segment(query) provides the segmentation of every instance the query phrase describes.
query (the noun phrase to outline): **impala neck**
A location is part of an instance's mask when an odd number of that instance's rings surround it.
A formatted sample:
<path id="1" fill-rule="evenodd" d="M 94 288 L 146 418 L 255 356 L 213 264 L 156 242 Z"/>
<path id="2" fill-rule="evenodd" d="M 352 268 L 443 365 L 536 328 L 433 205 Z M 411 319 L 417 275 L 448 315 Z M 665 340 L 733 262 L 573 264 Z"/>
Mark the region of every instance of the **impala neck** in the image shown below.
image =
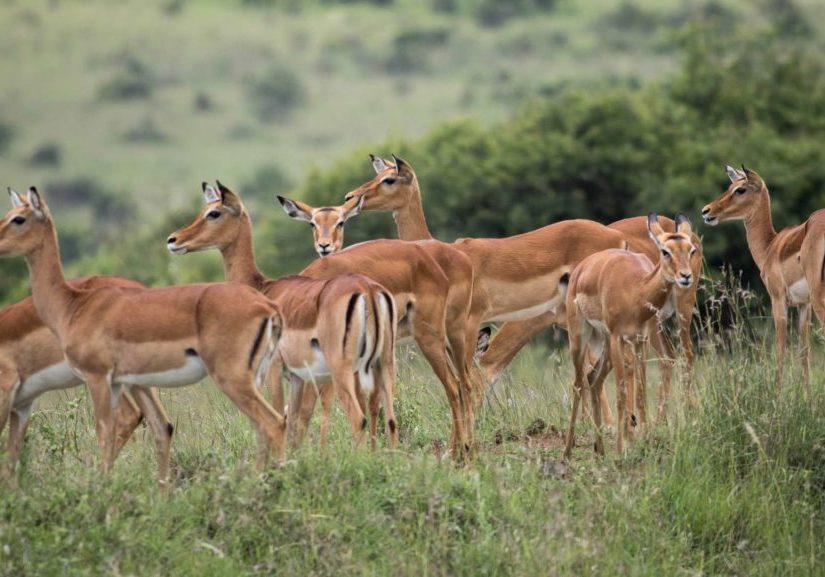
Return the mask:
<path id="1" fill-rule="evenodd" d="M 77 295 L 77 291 L 69 286 L 66 280 L 61 262 L 57 237 L 53 223 L 50 219 L 46 224 L 48 228 L 41 244 L 37 249 L 26 255 L 26 260 L 29 270 L 32 295 L 38 314 L 46 325 L 53 331 L 59 334 L 59 329 L 64 323 L 68 316 L 71 302 Z"/>
<path id="2" fill-rule="evenodd" d="M 773 226 L 770 204 L 770 199 L 766 187 L 760 203 L 749 217 L 745 221 L 746 235 L 748 246 L 757 265 L 761 272 L 767 259 L 768 249 L 776 236 L 776 232 Z"/>
<path id="3" fill-rule="evenodd" d="M 670 291 L 672 287 L 672 283 L 668 282 L 664 277 L 661 270 L 661 264 L 657 263 L 655 267 L 644 279 L 640 286 L 641 300 L 645 305 L 650 304 L 650 309 L 644 312 L 651 316 L 664 306 Z"/>
<path id="4" fill-rule="evenodd" d="M 399 238 L 406 241 L 431 239 L 433 238 L 428 228 L 425 217 L 422 203 L 420 189 L 416 178 L 412 183 L 413 193 L 411 202 L 402 209 L 393 212 L 393 216 L 397 226 Z"/>
<path id="5" fill-rule="evenodd" d="M 262 286 L 265 278 L 256 265 L 252 240 L 252 227 L 249 215 L 244 212 L 241 217 L 243 221 L 236 239 L 231 243 L 220 250 L 224 261 L 225 279 L 229 281 L 242 283 L 256 288 Z"/>

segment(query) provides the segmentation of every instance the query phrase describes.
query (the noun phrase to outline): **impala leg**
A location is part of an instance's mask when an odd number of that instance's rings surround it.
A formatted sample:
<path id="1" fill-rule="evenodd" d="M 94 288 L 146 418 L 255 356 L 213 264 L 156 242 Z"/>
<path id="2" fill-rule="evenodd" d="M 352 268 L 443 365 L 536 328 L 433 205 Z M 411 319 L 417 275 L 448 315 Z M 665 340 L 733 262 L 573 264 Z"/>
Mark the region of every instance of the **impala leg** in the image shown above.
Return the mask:
<path id="1" fill-rule="evenodd" d="M 634 411 L 638 411 L 640 424 L 646 429 L 648 423 L 646 414 L 647 402 L 646 403 L 647 394 L 646 387 L 647 383 L 646 378 L 646 356 L 647 343 L 643 340 L 637 340 L 633 346 L 633 357 L 634 365 L 638 367 L 638 378 L 636 382 L 635 400 Z"/>
<path id="2" fill-rule="evenodd" d="M 289 446 L 294 449 L 302 443 L 318 397 L 315 387 L 312 383 L 306 383 L 296 375 L 289 373 L 288 378 L 290 385 L 290 397 L 288 407 L 288 415 L 287 420 Z"/>
<path id="3" fill-rule="evenodd" d="M 661 375 L 661 383 L 658 398 L 657 413 L 656 422 L 666 422 L 667 418 L 666 411 L 672 377 L 672 370 L 675 363 L 675 351 L 661 324 L 657 323 L 656 327 L 651 333 L 651 344 L 656 352 Z"/>
<path id="4" fill-rule="evenodd" d="M 320 386 L 319 393 L 321 404 L 320 429 L 319 444 L 321 453 L 325 452 L 327 443 L 329 422 L 334 396 L 334 392 L 335 383 L 328 383 Z"/>
<path id="5" fill-rule="evenodd" d="M 156 390 L 139 387 L 134 387 L 131 392 L 136 402 L 146 419 L 154 438 L 158 463 L 158 482 L 163 486 L 167 485 L 169 478 L 169 459 L 171 443 L 174 428 L 159 399 Z"/>
<path id="6" fill-rule="evenodd" d="M 489 347 L 479 360 L 479 364 L 488 383 L 495 383 L 501 373 L 523 347 L 537 334 L 554 325 L 566 325 L 566 319 L 564 313 L 548 312 L 529 319 L 518 321 L 511 321 L 503 323 L 492 339 Z"/>
<path id="7" fill-rule="evenodd" d="M 784 361 L 786 344 L 787 328 L 787 307 L 784 297 L 772 298 L 771 306 L 773 319 L 775 326 L 775 332 L 776 378 L 777 387 L 781 390 L 783 385 L 784 369 Z"/>
<path id="8" fill-rule="evenodd" d="M 601 406 L 600 400 L 604 398 L 604 381 L 609 369 L 609 364 L 604 354 L 598 361 L 594 371 L 593 377 L 589 384 L 591 399 L 591 403 L 593 407 L 593 422 L 595 433 L 595 438 L 594 449 L 597 454 L 604 456 L 605 452 L 604 448 Z"/>
<path id="9" fill-rule="evenodd" d="M 116 459 L 123 447 L 131 437 L 136 429 L 143 419 L 143 414 L 133 398 L 128 392 L 124 392 L 117 409 L 118 414 L 114 452 L 114 459 Z"/>
<path id="10" fill-rule="evenodd" d="M 22 449 L 25 436 L 30 420 L 33 408 L 33 401 L 24 406 L 16 407 L 10 411 L 10 422 L 8 444 L 8 460 L 9 470 L 14 480 L 14 471 L 19 459 Z"/>
<path id="11" fill-rule="evenodd" d="M 101 457 L 101 469 L 105 475 L 110 472 L 113 462 L 115 439 L 115 412 L 113 408 L 113 397 L 109 379 L 106 375 L 92 374 L 85 374 L 86 381 L 92 401 L 95 421 L 95 429 Z"/>
<path id="12" fill-rule="evenodd" d="M 614 422 L 612 410 L 610 406 L 609 399 L 605 388 L 601 386 L 599 396 L 601 407 L 601 414 L 603 422 L 606 426 L 612 426 Z M 587 373 L 587 382 L 594 383 L 600 369 L 599 364 L 600 360 L 605 358 L 604 355 L 601 357 L 595 357 L 590 350 L 587 356 L 590 367 Z M 589 416 L 591 415 L 590 403 L 589 400 L 582 405 L 584 415 Z"/>
<path id="13" fill-rule="evenodd" d="M 267 465 L 274 442 L 279 462 L 283 462 L 284 454 L 284 440 L 286 424 L 284 418 L 267 403 L 254 383 L 254 375 L 250 373 L 239 377 L 234 378 L 217 374 L 212 376 L 219 387 L 253 423 L 256 427 L 258 435 L 258 449 L 257 464 L 259 468 L 263 468 Z"/>
<path id="14" fill-rule="evenodd" d="M 272 401 L 272 406 L 279 412 L 286 415 L 284 400 L 283 373 L 283 362 L 277 354 L 271 365 L 266 378 Z"/>
<path id="15" fill-rule="evenodd" d="M 678 326 L 680 342 L 685 359 L 686 367 L 686 379 L 685 386 L 690 388 L 692 380 L 692 371 L 695 358 L 695 354 L 691 337 L 691 328 L 698 287 L 699 272 L 698 271 L 693 275 L 697 280 L 691 288 L 687 289 L 687 294 L 683 295 L 680 294 L 677 304 Z"/>
<path id="16" fill-rule="evenodd" d="M 412 330 L 416 343 L 445 389 L 452 417 L 451 447 L 455 459 L 462 461 L 470 450 L 470 444 L 464 426 L 466 414 L 463 410 L 461 384 L 457 379 L 450 367 L 450 360 L 445 346 L 446 338 L 444 330 L 445 320 L 445 310 L 443 304 L 433 303 L 419 303 L 414 312 Z"/>
<path id="17" fill-rule="evenodd" d="M 332 370 L 334 388 L 345 410 L 350 421 L 353 438 L 356 446 L 360 446 L 364 440 L 364 434 L 367 429 L 367 420 L 362 409 L 362 405 L 359 401 L 354 373 L 348 367 L 338 367 Z M 372 379 L 372 375 L 363 374 L 361 379 L 362 383 Z"/>
<path id="18" fill-rule="evenodd" d="M 611 334 L 610 339 L 610 352 L 615 375 L 618 419 L 617 424 L 617 450 L 620 456 L 624 454 L 625 435 L 627 428 L 627 396 L 625 372 L 624 344 L 620 335 Z"/>
<path id="19" fill-rule="evenodd" d="M 637 393 L 636 378 L 637 378 L 633 347 L 630 343 L 625 343 L 623 350 L 625 382 L 627 403 L 626 405 L 627 413 L 626 412 L 627 419 L 626 428 L 627 434 L 632 434 L 639 422 L 639 416 L 637 416 L 636 393 Z"/>
<path id="20" fill-rule="evenodd" d="M 388 445 L 390 449 L 397 449 L 399 439 L 397 421 L 394 411 L 394 377 L 395 373 L 394 356 L 394 352 L 391 347 L 388 347 L 388 352 L 380 362 L 379 369 L 376 374 L 376 390 L 381 390 L 383 402 L 386 432 L 388 439 Z"/>
<path id="21" fill-rule="evenodd" d="M 800 353 L 802 364 L 806 396 L 809 401 L 812 397 L 810 379 L 810 362 L 809 358 L 810 346 L 810 330 L 811 304 L 799 306 L 798 330 L 800 337 Z"/>
<path id="22" fill-rule="evenodd" d="M 570 353 L 574 368 L 574 380 L 572 388 L 571 409 L 571 414 L 565 443 L 564 458 L 569 460 L 572 455 L 572 451 L 575 444 L 575 428 L 578 415 L 579 404 L 586 384 L 585 364 L 587 349 L 583 336 L 584 332 L 590 332 L 588 328 L 583 326 L 575 314 L 570 314 L 571 320 L 568 335 Z"/>
<path id="23" fill-rule="evenodd" d="M 12 399 L 13 391 L 17 382 L 16 374 L 0 363 L 0 435 L 5 428 L 11 414 L 12 408 Z M 7 454 L 9 469 L 13 471 L 15 465 L 8 454 Z M 11 380 L 14 375 L 14 381 Z"/>
<path id="24" fill-rule="evenodd" d="M 370 430 L 369 434 L 370 438 L 370 444 L 371 450 L 375 451 L 377 448 L 377 429 L 382 393 L 377 385 L 370 394 L 369 401 L 370 425 Z"/>

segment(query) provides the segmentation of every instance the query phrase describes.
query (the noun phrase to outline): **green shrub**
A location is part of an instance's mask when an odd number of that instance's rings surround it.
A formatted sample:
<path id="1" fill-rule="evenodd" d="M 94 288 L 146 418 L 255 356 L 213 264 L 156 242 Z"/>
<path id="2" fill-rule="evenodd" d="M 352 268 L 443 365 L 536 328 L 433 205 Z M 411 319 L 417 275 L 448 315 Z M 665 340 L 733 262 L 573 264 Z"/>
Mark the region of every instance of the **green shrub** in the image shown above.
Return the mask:
<path id="1" fill-rule="evenodd" d="M 283 119 L 289 116 L 307 98 L 307 92 L 300 78 L 295 72 L 283 65 L 277 64 L 272 66 L 259 77 L 249 82 L 247 89 L 248 96 L 258 118 L 263 121 L 270 122 Z"/>

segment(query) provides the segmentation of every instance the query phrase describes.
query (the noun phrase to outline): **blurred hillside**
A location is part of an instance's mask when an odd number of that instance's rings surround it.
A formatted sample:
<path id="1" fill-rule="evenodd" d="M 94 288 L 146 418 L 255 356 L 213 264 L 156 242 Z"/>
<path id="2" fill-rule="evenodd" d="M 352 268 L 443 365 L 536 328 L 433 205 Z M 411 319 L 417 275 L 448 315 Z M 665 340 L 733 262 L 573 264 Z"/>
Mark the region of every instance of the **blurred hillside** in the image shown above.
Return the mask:
<path id="1" fill-rule="evenodd" d="M 194 214 L 201 180 L 218 178 L 240 191 L 259 223 L 258 244 L 265 270 L 273 274 L 298 268 L 310 258 L 309 231 L 285 219 L 270 201 L 277 192 L 332 202 L 370 174 L 365 152 L 406 154 L 440 198 L 461 183 L 462 200 L 427 207 L 437 232 L 446 238 L 466 234 L 510 234 L 573 215 L 608 219 L 647 207 L 659 187 L 680 192 L 693 186 L 684 176 L 697 169 L 760 156 L 719 140 L 734 136 L 720 128 L 730 121 L 740 127 L 760 126 L 766 108 L 757 106 L 767 85 L 786 91 L 764 104 L 779 119 L 765 124 L 767 139 L 785 122 L 784 135 L 812 139 L 822 126 L 806 107 L 820 94 L 818 58 L 823 49 L 825 4 L 814 0 L 704 1 L 440 0 L 308 1 L 286 0 L 43 1 L 5 0 L 0 6 L 5 33 L 0 39 L 0 70 L 7 81 L 0 86 L 0 170 L 5 182 L 21 189 L 34 182 L 44 191 L 60 226 L 64 254 L 73 273 L 118 272 L 156 284 L 221 276 L 216 254 L 172 260 L 164 253 L 164 236 Z M 534 199 L 547 193 L 547 183 L 513 189 L 512 162 L 501 135 L 522 143 L 520 171 L 531 172 L 527 144 L 550 146 L 535 157 L 563 210 L 549 210 Z M 693 150 L 680 164 L 650 153 L 676 138 L 688 143 L 708 137 L 718 148 Z M 0 296 L 25 294 L 22 263 L 0 262 Z M 368 215 L 350 238 L 387 230 L 388 215 Z M 482 182 L 498 189 L 506 202 L 486 206 L 470 194 Z M 461 180 L 443 179 L 440 161 L 456 166 L 453 145 L 463 146 Z M 724 180 L 701 173 L 710 189 L 693 191 L 688 208 L 716 193 Z M 578 141 L 577 125 L 585 111 L 590 133 L 575 149 L 551 140 L 559 135 Z M 792 162 L 809 163 L 815 156 L 791 153 L 781 172 L 798 174 Z M 531 121 L 544 128 L 543 141 L 523 142 Z M 563 150 L 579 163 L 540 161 Z M 644 163 L 668 160 L 668 170 L 643 172 Z M 601 159 L 603 169 L 588 177 L 586 167 Z M 463 217 L 472 206 L 484 209 L 480 216 Z M 341 165 L 356 166 L 361 167 L 340 178 Z M 581 183 L 591 177 L 601 183 L 595 190 Z M 751 69 L 731 68 L 747 56 Z M 809 99 L 802 103 L 786 96 L 802 92 Z M 757 143 L 760 134 L 748 132 L 748 142 Z M 616 144 L 623 156 L 606 154 Z M 726 152 L 725 159 L 699 155 Z M 777 180 L 762 168 L 769 185 Z M 324 183 L 341 185 L 334 193 Z"/>

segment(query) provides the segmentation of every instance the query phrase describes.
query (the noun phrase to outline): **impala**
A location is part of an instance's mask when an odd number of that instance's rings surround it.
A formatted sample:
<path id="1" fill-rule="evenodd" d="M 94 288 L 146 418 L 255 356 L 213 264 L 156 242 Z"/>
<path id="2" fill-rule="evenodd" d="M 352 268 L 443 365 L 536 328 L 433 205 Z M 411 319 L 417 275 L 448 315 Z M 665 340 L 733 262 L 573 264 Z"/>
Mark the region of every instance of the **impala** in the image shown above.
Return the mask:
<path id="1" fill-rule="evenodd" d="M 256 385 L 263 380 L 275 351 L 281 325 L 277 307 L 251 287 L 229 283 L 180 286 L 156 289 L 107 286 L 79 289 L 67 284 L 62 268 L 55 227 L 48 208 L 33 186 L 25 199 L 9 188 L 13 208 L 0 222 L 0 256 L 24 256 L 29 269 L 33 300 L 40 318 L 58 337 L 68 364 L 85 382 L 93 402 L 95 424 L 103 472 L 109 472 L 113 461 L 119 401 L 123 390 L 140 391 L 150 386 L 175 387 L 199 382 L 208 374 L 258 428 L 258 465 L 266 465 L 273 443 L 283 459 L 284 418 L 264 401 Z M 148 412 L 154 409 L 147 403 L 143 408 L 149 418 L 160 418 Z"/>
<path id="2" fill-rule="evenodd" d="M 278 348 L 280 360 L 286 368 L 291 382 L 290 412 L 298 415 L 294 432 L 296 442 L 302 436 L 315 404 L 314 387 L 304 387 L 305 381 L 331 381 L 333 385 L 320 388 L 322 402 L 321 447 L 325 447 L 333 391 L 337 391 L 350 419 L 353 433 L 358 439 L 365 426 L 354 375 L 358 374 L 361 391 L 370 395 L 371 443 L 375 448 L 379 401 L 383 397 L 390 448 L 397 446 L 396 423 L 393 408 L 395 313 L 393 299 L 381 285 L 363 276 L 351 274 L 325 280 L 294 276 L 275 280 L 266 278 L 256 264 L 253 248 L 251 219 L 239 196 L 218 181 L 217 188 L 203 182 L 204 208 L 190 224 L 174 232 L 167 240 L 167 247 L 172 253 L 182 254 L 216 248 L 223 258 L 226 279 L 251 286 L 273 300 L 280 309 L 283 320 L 283 330 Z M 273 397 L 278 403 L 283 393 L 278 376 L 273 370 Z"/>
<path id="3" fill-rule="evenodd" d="M 625 438 L 630 432 L 627 411 L 627 372 L 634 373 L 636 361 L 641 360 L 646 337 L 660 338 L 660 333 L 649 334 L 650 321 L 668 302 L 674 290 L 688 290 L 694 282 L 691 260 L 697 249 L 691 241 L 692 233 L 689 221 L 682 214 L 676 217 L 676 233 L 665 232 L 655 214 L 651 213 L 648 218 L 649 234 L 661 251 L 655 266 L 645 255 L 622 249 L 612 249 L 596 253 L 583 260 L 572 273 L 566 297 L 568 335 L 575 373 L 573 402 L 564 455 L 569 459 L 573 448 L 578 405 L 584 390 L 590 388 L 591 408 L 596 434 L 596 453 L 604 454 L 601 424 L 600 398 L 605 377 L 612 364 L 615 371 L 617 398 L 617 450 L 623 454 Z M 645 383 L 642 377 L 638 393 L 644 407 Z M 585 370 L 589 355 L 597 360 L 589 371 Z M 633 351 L 625 350 L 632 345 Z"/>
<path id="4" fill-rule="evenodd" d="M 485 315 L 484 320 L 506 320 L 479 360 L 486 382 L 494 382 L 520 349 L 536 334 L 553 325 L 565 325 L 566 317 L 563 306 L 527 306 L 537 301 L 530 296 L 542 293 L 533 289 L 533 283 L 550 271 L 569 271 L 586 256 L 603 249 L 622 246 L 626 240 L 631 250 L 642 252 L 655 260 L 658 250 L 650 240 L 645 216 L 619 220 L 607 227 L 585 220 L 562 221 L 524 234 L 502 239 L 463 239 L 456 241 L 455 246 L 470 255 L 477 268 L 478 285 L 486 288 L 492 300 L 507 299 L 512 307 L 523 307 L 516 315 L 491 318 Z M 432 238 L 425 219 L 417 176 L 408 162 L 394 156 L 392 162 L 370 154 L 376 176 L 345 196 L 347 204 L 363 197 L 359 210 L 393 211 L 400 239 L 409 240 Z M 690 334 L 690 326 L 695 305 L 696 286 L 677 297 L 676 301 L 662 311 L 661 320 L 674 316 L 678 317 L 682 347 L 690 368 L 694 358 Z M 662 359 L 663 383 L 668 381 L 674 354 L 669 341 L 665 340 L 658 351 Z M 515 290 L 494 278 L 500 266 L 526 283 Z M 697 251 L 690 263 L 696 279 L 701 271 L 702 255 L 700 239 L 694 234 Z M 563 302 L 554 282 L 550 284 L 554 298 Z M 674 230 L 672 220 L 661 218 L 664 227 Z"/>
<path id="5" fill-rule="evenodd" d="M 714 226 L 723 221 L 744 220 L 748 245 L 771 300 L 771 309 L 775 327 L 776 380 L 778 387 L 782 386 L 786 338 L 788 306 L 799 307 L 799 328 L 803 370 L 806 391 L 810 399 L 809 336 L 811 307 L 821 323 L 825 323 L 825 293 L 823 289 L 823 263 L 825 259 L 825 209 L 814 212 L 805 223 L 783 229 L 777 233 L 773 227 L 769 193 L 766 184 L 757 173 L 742 166 L 742 171 L 726 165 L 726 171 L 731 183 L 720 197 L 703 208 L 702 213 L 705 223 Z"/>
<path id="6" fill-rule="evenodd" d="M 8 452 L 9 473 L 13 472 L 19 456 L 35 400 L 46 391 L 65 389 L 81 385 L 83 381 L 69 368 L 57 338 L 38 317 L 32 297 L 29 297 L 0 310 L 0 432 L 9 420 Z M 158 480 L 164 484 L 168 476 L 169 449 L 173 428 L 153 389 L 134 390 L 134 397 L 126 392 L 118 410 L 115 457 L 141 421 L 145 412 L 155 440 L 158 456 Z M 132 280 L 112 277 L 90 277 L 69 282 L 71 286 L 80 290 L 101 286 L 141 287 Z M 141 410 L 148 404 L 153 408 Z"/>
<path id="7" fill-rule="evenodd" d="M 452 417 L 451 449 L 455 458 L 462 459 L 471 451 L 473 424 L 472 389 L 469 370 L 479 326 L 470 309 L 473 289 L 473 267 L 466 255 L 445 244 L 436 241 L 414 242 L 379 240 L 354 245 L 336 254 L 315 261 L 301 272 L 303 276 L 326 279 L 345 274 L 359 273 L 375 281 L 387 289 L 396 303 L 398 331 L 400 337 L 412 336 L 445 389 Z"/>

